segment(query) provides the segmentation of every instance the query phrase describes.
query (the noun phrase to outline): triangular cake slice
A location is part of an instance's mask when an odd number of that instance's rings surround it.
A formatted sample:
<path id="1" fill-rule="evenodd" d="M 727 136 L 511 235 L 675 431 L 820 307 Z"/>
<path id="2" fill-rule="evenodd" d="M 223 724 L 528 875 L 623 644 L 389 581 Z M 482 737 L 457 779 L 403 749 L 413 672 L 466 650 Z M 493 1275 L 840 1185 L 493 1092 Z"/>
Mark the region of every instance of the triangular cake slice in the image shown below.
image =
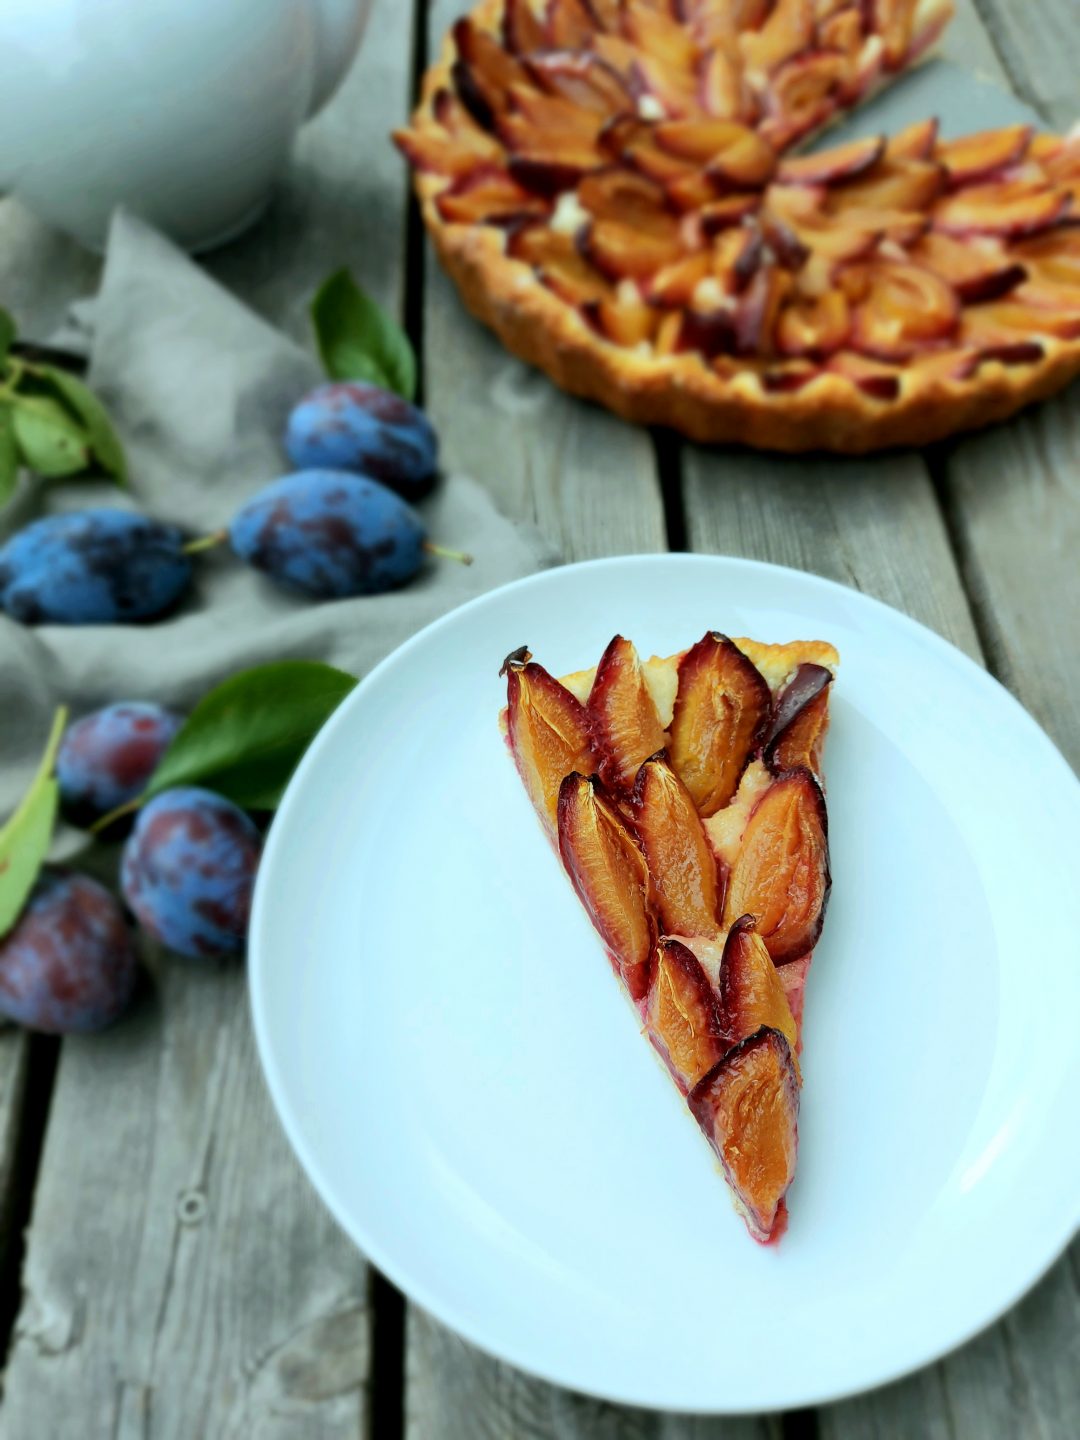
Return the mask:
<path id="1" fill-rule="evenodd" d="M 786 1201 L 796 1162 L 803 994 L 815 944 L 821 931 L 830 885 L 822 759 L 837 652 L 819 641 L 769 645 L 710 632 L 681 654 L 641 661 L 631 641 L 616 635 L 595 668 L 556 679 L 522 648 L 504 661 L 508 697 L 502 720 L 506 739 L 532 803 L 648 1035 L 717 1155 L 750 1235 L 764 1243 L 779 1237 L 786 1225 Z"/>

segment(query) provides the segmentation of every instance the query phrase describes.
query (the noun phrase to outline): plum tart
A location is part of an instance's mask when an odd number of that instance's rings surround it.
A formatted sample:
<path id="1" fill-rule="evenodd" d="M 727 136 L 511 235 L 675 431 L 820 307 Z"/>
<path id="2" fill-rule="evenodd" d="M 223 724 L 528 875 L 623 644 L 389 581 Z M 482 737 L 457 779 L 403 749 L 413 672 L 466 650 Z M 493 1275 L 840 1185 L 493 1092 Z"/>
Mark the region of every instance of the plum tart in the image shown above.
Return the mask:
<path id="1" fill-rule="evenodd" d="M 837 653 L 821 641 L 771 646 L 710 632 L 682 654 L 642 661 L 630 640 L 615 636 L 595 669 L 556 679 L 523 649 L 507 657 L 504 733 L 526 791 L 653 1045 L 717 1155 L 738 1209 L 756 1241 L 777 1240 L 786 1225 L 786 1199 L 796 1162 L 803 996 L 815 944 L 821 932 L 831 882 L 822 759 Z"/>
<path id="2" fill-rule="evenodd" d="M 451 29 L 409 128 L 394 137 L 414 168 L 425 224 L 468 307 L 517 355 L 543 369 L 557 384 L 639 423 L 670 425 L 703 442 L 735 441 L 770 449 L 856 452 L 928 441 L 1005 417 L 1066 384 L 1080 369 L 1080 140 L 1037 133 L 1024 124 L 943 141 L 932 118 L 899 132 L 804 154 L 794 150 L 927 54 L 951 16 L 951 0 L 486 0 Z"/>

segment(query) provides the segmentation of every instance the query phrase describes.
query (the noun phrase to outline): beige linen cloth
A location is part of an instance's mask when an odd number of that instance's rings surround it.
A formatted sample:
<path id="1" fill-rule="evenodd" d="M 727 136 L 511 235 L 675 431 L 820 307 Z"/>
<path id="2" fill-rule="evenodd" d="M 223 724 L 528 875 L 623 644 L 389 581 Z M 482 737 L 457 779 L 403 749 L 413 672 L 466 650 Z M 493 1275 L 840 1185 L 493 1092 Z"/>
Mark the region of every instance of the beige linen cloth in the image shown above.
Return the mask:
<path id="1" fill-rule="evenodd" d="M 99 296 L 76 309 L 88 337 L 89 382 L 108 404 L 126 449 L 131 475 L 130 493 L 99 481 L 27 482 L 0 517 L 0 540 L 42 513 L 100 505 L 134 506 L 197 535 L 224 527 L 244 500 L 290 468 L 280 444 L 286 415 L 297 399 L 323 377 L 315 359 L 218 286 L 194 263 L 142 222 L 121 212 L 113 223 Z M 197 558 L 194 588 L 175 615 L 143 626 L 22 627 L 0 614 L 0 819 L 10 813 L 34 769 L 55 705 L 65 702 L 74 716 L 113 701 L 144 698 L 186 711 L 214 684 L 242 668 L 282 657 L 320 659 L 362 676 L 381 658 L 430 621 L 479 594 L 553 561 L 536 535 L 499 514 L 482 488 L 464 475 L 448 474 L 419 506 L 432 538 L 474 554 L 472 567 L 433 559 L 409 586 L 383 595 L 322 603 L 288 593 L 236 559 L 226 545 Z"/>

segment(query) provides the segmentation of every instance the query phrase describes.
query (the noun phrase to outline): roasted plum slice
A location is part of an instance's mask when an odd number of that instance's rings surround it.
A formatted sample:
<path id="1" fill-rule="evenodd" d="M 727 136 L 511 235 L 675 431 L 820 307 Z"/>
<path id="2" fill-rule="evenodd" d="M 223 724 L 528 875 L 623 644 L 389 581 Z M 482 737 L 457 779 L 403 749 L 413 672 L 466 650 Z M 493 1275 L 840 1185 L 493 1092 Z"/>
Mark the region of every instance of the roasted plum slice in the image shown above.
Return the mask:
<path id="1" fill-rule="evenodd" d="M 650 1038 L 684 1094 L 719 1062 L 729 1047 L 720 1038 L 721 1024 L 717 998 L 702 967 L 690 949 L 676 939 L 662 938 L 656 946 L 645 1011 L 645 1023 Z"/>
<path id="2" fill-rule="evenodd" d="M 775 335 L 777 348 L 782 354 L 820 358 L 839 349 L 847 339 L 851 329 L 850 311 L 846 298 L 840 290 L 831 290 L 818 297 L 795 297 L 779 314 Z"/>
<path id="3" fill-rule="evenodd" d="M 753 1237 L 763 1243 L 780 1237 L 787 1219 L 784 1198 L 794 1177 L 798 1135 L 799 1083 L 791 1050 L 785 1037 L 777 1030 L 764 1026 L 727 1053 L 695 1086 L 688 1097 L 689 1106 L 721 1163 L 739 1209 Z"/>
<path id="4" fill-rule="evenodd" d="M 568 303 L 584 311 L 611 298 L 613 292 L 610 284 L 587 260 L 579 251 L 572 236 L 556 232 L 542 224 L 526 224 L 512 231 L 507 240 L 507 254 L 533 266 L 544 284 Z"/>
<path id="5" fill-rule="evenodd" d="M 619 970 L 633 999 L 639 1000 L 646 994 L 656 929 L 650 901 L 650 878 L 643 853 L 614 803 L 606 797 L 597 778 L 571 772 L 562 782 L 558 798 L 558 841 L 561 858 L 577 894 Z"/>
<path id="6" fill-rule="evenodd" d="M 738 41 L 746 68 L 766 75 L 809 48 L 814 36 L 814 8 L 809 0 L 777 0 L 759 27 L 749 28 L 739 33 Z"/>
<path id="7" fill-rule="evenodd" d="M 1012 290 L 1026 278 L 1025 268 L 1003 247 L 1002 242 L 988 237 L 969 237 L 963 240 L 937 231 L 931 231 L 919 239 L 911 252 L 912 259 L 918 264 L 933 271 L 945 280 L 965 304 L 996 299 Z"/>
<path id="8" fill-rule="evenodd" d="M 945 167 L 949 185 L 954 188 L 990 178 L 1005 169 L 1022 161 L 1028 151 L 1033 135 L 1033 128 L 1025 123 L 997 129 L 979 132 L 941 143 L 937 148 L 936 157 Z"/>
<path id="9" fill-rule="evenodd" d="M 953 288 L 935 272 L 914 264 L 876 261 L 844 272 L 841 281 L 854 303 L 851 339 L 855 349 L 883 359 L 905 359 L 928 341 L 942 340 L 955 331 L 960 314 L 959 300 Z"/>
<path id="10" fill-rule="evenodd" d="M 891 160 L 929 160 L 933 155 L 939 131 L 939 121 L 933 117 L 909 125 L 888 140 L 884 156 Z"/>
<path id="11" fill-rule="evenodd" d="M 943 191 L 945 183 L 944 168 L 932 161 L 894 161 L 885 159 L 860 176 L 830 188 L 827 206 L 832 213 L 839 214 L 855 210 L 861 213 L 893 211 L 922 214 Z"/>
<path id="12" fill-rule="evenodd" d="M 607 117 L 633 108 L 633 99 L 618 71 L 597 54 L 587 51 L 552 51 L 533 54 L 527 62 L 529 73 L 542 88 L 553 94 L 559 95 L 586 109 Z"/>
<path id="13" fill-rule="evenodd" d="M 795 1056 L 798 1045 L 798 1030 L 781 976 L 760 936 L 754 930 L 754 916 L 744 915 L 731 927 L 725 943 L 720 968 L 718 992 L 721 1035 L 726 1049 L 739 1043 L 762 1026 L 767 1026 L 783 1034 Z"/>
<path id="14" fill-rule="evenodd" d="M 452 31 L 458 57 L 452 67 L 451 74 L 455 89 L 465 107 L 484 129 L 493 129 L 496 115 L 508 104 L 508 93 L 512 85 L 528 84 L 529 75 L 520 63 L 501 46 L 495 36 L 478 26 L 467 16 L 455 23 Z"/>
<path id="15" fill-rule="evenodd" d="M 848 57 L 831 51 L 813 51 L 792 59 L 772 77 L 766 106 L 768 113 L 760 125 L 760 135 L 778 150 L 785 150 L 802 136 L 820 128 L 834 111 L 852 82 L 852 65 Z"/>
<path id="16" fill-rule="evenodd" d="M 772 706 L 768 684 L 753 664 L 728 638 L 716 632 L 709 632 L 680 659 L 669 750 L 671 765 L 688 790 L 699 813 L 706 818 L 731 801 L 747 763 L 760 742 Z"/>
<path id="17" fill-rule="evenodd" d="M 780 775 L 758 800 L 746 824 L 740 848 L 730 870 L 724 904 L 724 924 L 729 925 L 746 913 L 756 916 L 758 930 L 776 964 L 799 958 L 811 950 L 821 931 L 830 885 L 826 812 L 822 791 L 809 769 L 799 768 Z"/>
<path id="18" fill-rule="evenodd" d="M 734 121 L 709 118 L 698 118 L 691 120 L 675 120 L 659 123 L 652 132 L 656 143 L 663 151 L 708 169 L 710 174 L 732 186 L 751 187 L 764 185 L 776 168 L 776 155 L 772 148 L 750 128 Z"/>
<path id="19" fill-rule="evenodd" d="M 475 225 L 507 226 L 547 213 L 547 202 L 518 184 L 512 177 L 499 167 L 484 165 L 468 173 L 436 197 L 436 205 L 443 220 L 448 223 Z"/>
<path id="20" fill-rule="evenodd" d="M 777 773 L 806 766 L 817 775 L 821 774 L 821 755 L 829 718 L 829 690 L 833 676 L 826 667 L 804 662 L 796 671 L 777 696 L 763 757 L 770 769 Z"/>
<path id="21" fill-rule="evenodd" d="M 627 279 L 646 280 L 657 271 L 677 260 L 684 252 L 677 233 L 668 238 L 647 233 L 615 220 L 594 220 L 581 235 L 580 242 L 583 252 L 592 264 L 613 280 Z"/>
<path id="22" fill-rule="evenodd" d="M 636 650 L 631 642 L 617 634 L 607 646 L 597 668 L 587 706 L 596 748 L 601 757 L 599 773 L 612 790 L 629 792 L 644 761 L 666 747 L 669 739 L 661 723 Z"/>
<path id="23" fill-rule="evenodd" d="M 1067 191 L 1047 187 L 1044 182 L 1037 180 L 1011 180 L 968 186 L 945 197 L 935 207 L 933 221 L 935 228 L 957 235 L 984 234 L 1018 238 L 1044 231 L 1062 219 L 1070 205 L 1071 197 Z"/>
<path id="24" fill-rule="evenodd" d="M 596 22 L 587 0 L 547 0 L 544 36 L 545 47 L 557 50 L 579 50 L 587 47 L 596 29 Z"/>
<path id="25" fill-rule="evenodd" d="M 511 751 L 529 797 L 552 837 L 556 834 L 557 806 L 561 782 L 572 770 L 591 774 L 597 766 L 591 747 L 591 728 L 587 712 L 580 702 L 541 666 L 533 661 L 525 647 L 509 656 L 502 667 L 507 680 L 507 733 Z"/>
<path id="26" fill-rule="evenodd" d="M 531 0 L 505 0 L 502 22 L 502 36 L 505 48 L 513 54 L 519 56 L 548 47 L 547 33 L 543 22 L 532 7 Z"/>
<path id="27" fill-rule="evenodd" d="M 679 935 L 711 935 L 719 929 L 720 893 L 716 862 L 692 796 L 662 753 L 645 761 L 639 770 L 630 802 L 633 821 L 653 882 L 656 906 L 664 933 Z"/>
<path id="28" fill-rule="evenodd" d="M 855 177 L 868 169 L 880 160 L 885 150 L 886 143 L 883 137 L 869 137 L 816 153 L 784 159 L 781 163 L 777 175 L 778 183 L 812 185 L 830 184 Z"/>

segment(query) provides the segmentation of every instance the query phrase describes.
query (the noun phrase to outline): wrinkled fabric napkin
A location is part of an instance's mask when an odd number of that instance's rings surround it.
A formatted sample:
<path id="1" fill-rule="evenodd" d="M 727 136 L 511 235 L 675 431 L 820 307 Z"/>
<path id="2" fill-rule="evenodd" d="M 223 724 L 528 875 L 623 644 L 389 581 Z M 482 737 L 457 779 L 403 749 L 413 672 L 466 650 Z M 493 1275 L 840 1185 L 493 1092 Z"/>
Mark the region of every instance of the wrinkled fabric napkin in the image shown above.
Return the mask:
<path id="1" fill-rule="evenodd" d="M 287 411 L 322 376 L 315 359 L 240 303 L 158 233 L 122 212 L 112 226 L 100 293 L 77 312 L 89 338 L 89 382 L 108 405 L 127 451 L 131 478 L 130 493 L 104 482 L 25 483 L 0 520 L 0 540 L 42 513 L 101 505 L 136 507 L 198 535 L 222 528 L 245 499 L 289 468 L 280 443 Z M 74 717 L 112 701 L 144 698 L 186 711 L 214 684 L 241 668 L 277 658 L 321 659 L 360 676 L 419 628 L 468 599 L 554 561 L 537 535 L 501 515 L 478 484 L 463 475 L 448 474 L 419 506 L 432 538 L 475 556 L 472 567 L 433 559 L 409 586 L 383 595 L 322 603 L 287 593 L 219 547 L 198 558 L 194 588 L 175 616 L 143 626 L 24 628 L 0 614 L 0 819 L 11 811 L 33 773 L 56 704 L 67 703 Z"/>

